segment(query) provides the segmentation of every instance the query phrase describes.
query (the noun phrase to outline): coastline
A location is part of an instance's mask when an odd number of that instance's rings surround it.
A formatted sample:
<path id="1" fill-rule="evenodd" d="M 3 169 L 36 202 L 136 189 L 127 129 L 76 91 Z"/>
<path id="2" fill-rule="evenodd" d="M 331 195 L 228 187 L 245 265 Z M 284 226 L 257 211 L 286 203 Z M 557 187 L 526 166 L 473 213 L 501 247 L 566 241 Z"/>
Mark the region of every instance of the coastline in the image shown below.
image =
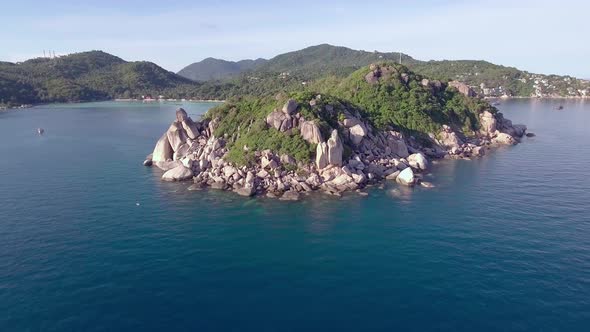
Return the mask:
<path id="1" fill-rule="evenodd" d="M 140 102 L 144 103 L 181 102 L 215 103 L 223 103 L 227 100 L 213 99 L 161 99 L 147 100 L 128 98 L 130 99 L 120 98 L 113 98 L 115 99 L 93 100 L 80 101 L 58 102 L 31 104 L 25 104 L 18 106 L 4 106 L 0 107 L 0 111 L 4 111 L 26 109 L 47 105 L 66 104 L 76 104 L 96 102 L 105 102 L 109 101 L 116 102 Z M 590 96 L 546 96 L 542 97 L 530 96 L 502 96 L 498 97 L 480 97 L 487 101 L 509 100 L 518 99 L 541 100 L 590 100 Z"/>
<path id="2" fill-rule="evenodd" d="M 590 99 L 590 96 L 545 96 L 541 97 L 533 96 L 501 96 L 497 97 L 482 97 L 482 99 L 487 100 L 499 100 L 522 99 L 528 99 L 549 100 L 585 100 Z"/>
<path id="3" fill-rule="evenodd" d="M 162 99 L 150 100 L 132 99 L 128 99 L 114 98 L 116 99 L 92 100 L 79 101 L 59 102 L 44 103 L 30 104 L 25 104 L 18 106 L 1 106 L 0 111 L 21 110 L 28 109 L 40 106 L 52 105 L 65 104 L 78 104 L 98 102 L 133 102 L 150 103 L 181 102 L 188 102 L 211 103 L 222 103 L 227 100 L 205 99 Z"/>
<path id="4" fill-rule="evenodd" d="M 131 98 L 127 99 L 121 98 L 114 98 L 116 99 L 112 99 L 109 101 L 122 102 L 140 102 L 145 103 L 178 102 L 198 102 L 217 103 L 221 103 L 226 101 L 227 100 L 209 99 L 151 99 L 153 100 L 147 99 L 135 99 Z"/>

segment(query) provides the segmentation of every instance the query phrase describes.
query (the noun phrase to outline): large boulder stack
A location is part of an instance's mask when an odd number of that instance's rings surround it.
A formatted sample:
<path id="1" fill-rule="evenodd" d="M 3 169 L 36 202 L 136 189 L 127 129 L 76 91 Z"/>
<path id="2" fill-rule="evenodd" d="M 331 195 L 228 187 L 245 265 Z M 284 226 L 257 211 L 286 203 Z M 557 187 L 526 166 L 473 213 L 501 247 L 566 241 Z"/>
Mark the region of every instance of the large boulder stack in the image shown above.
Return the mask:
<path id="1" fill-rule="evenodd" d="M 168 139 L 167 133 L 164 133 L 161 138 L 157 141 L 156 145 L 152 154 L 152 162 L 165 162 L 172 159 L 174 151 Z"/>
<path id="2" fill-rule="evenodd" d="M 297 120 L 298 118 L 294 116 L 297 110 L 298 106 L 297 102 L 293 99 L 289 99 L 284 105 L 281 110 L 276 109 L 267 116 L 266 121 L 267 125 L 276 129 L 282 132 L 287 131 L 297 126 Z"/>

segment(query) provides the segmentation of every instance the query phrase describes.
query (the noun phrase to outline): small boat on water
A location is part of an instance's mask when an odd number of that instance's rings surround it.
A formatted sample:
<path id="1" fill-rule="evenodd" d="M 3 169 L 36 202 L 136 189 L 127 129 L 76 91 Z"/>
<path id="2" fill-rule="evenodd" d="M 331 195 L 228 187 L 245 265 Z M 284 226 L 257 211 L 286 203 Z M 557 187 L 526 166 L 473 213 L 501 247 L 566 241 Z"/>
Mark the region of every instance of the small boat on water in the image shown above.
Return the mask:
<path id="1" fill-rule="evenodd" d="M 43 135 L 45 131 L 43 128 L 37 128 L 37 131 L 38 135 Z"/>
<path id="2" fill-rule="evenodd" d="M 564 109 L 563 105 L 560 105 L 554 108 L 557 110 L 563 110 Z"/>

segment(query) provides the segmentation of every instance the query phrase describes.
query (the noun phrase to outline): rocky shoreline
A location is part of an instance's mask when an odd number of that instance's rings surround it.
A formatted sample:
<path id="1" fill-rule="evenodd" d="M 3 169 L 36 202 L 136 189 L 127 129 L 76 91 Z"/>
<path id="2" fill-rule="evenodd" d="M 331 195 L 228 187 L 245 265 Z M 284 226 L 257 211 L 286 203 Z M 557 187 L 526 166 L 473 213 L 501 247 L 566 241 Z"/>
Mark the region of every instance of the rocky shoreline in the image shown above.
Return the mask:
<path id="1" fill-rule="evenodd" d="M 432 187 L 431 183 L 423 181 L 421 173 L 427 170 L 432 159 L 449 158 L 455 159 L 481 157 L 495 145 L 516 145 L 526 133 L 527 128 L 523 125 L 514 125 L 500 113 L 482 112 L 480 116 L 481 130 L 472 137 L 464 137 L 461 133 L 444 124 L 440 133 L 430 134 L 431 141 L 428 147 L 421 144 L 413 137 L 407 137 L 394 129 L 378 131 L 356 112 L 346 112 L 344 117 L 325 140 L 317 124 L 311 121 L 306 121 L 299 111 L 299 104 L 293 99 L 287 101 L 281 109 L 275 109 L 266 118 L 267 126 L 286 133 L 296 128 L 304 140 L 316 146 L 315 162 L 305 163 L 297 162 L 293 157 L 286 154 L 280 155 L 270 150 L 256 151 L 254 163 L 250 166 L 235 165 L 226 160 L 228 137 L 215 137 L 214 132 L 220 119 L 205 119 L 194 122 L 183 109 L 177 109 L 175 120 L 157 142 L 153 152 L 144 161 L 145 166 L 155 166 L 163 170 L 162 181 L 194 181 L 189 190 L 207 187 L 223 190 L 231 190 L 242 196 L 264 196 L 288 200 L 298 200 L 303 194 L 318 191 L 337 196 L 346 191 L 359 191 L 366 186 L 384 181 L 395 181 L 401 185 Z M 353 151 L 345 151 L 343 139 L 353 143 Z M 319 96 L 309 101 L 310 105 L 314 104 Z M 425 80 L 422 84 L 438 84 Z"/>

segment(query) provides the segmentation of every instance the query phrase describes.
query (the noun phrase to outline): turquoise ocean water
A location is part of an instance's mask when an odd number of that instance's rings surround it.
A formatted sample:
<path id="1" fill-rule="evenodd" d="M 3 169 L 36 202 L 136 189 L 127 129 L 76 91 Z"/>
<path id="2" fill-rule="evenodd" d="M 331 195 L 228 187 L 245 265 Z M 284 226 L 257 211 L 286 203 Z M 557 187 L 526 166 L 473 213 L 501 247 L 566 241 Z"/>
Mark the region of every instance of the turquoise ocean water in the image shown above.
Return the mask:
<path id="1" fill-rule="evenodd" d="M 503 148 L 479 160 L 440 162 L 428 177 L 436 189 L 404 189 L 388 183 L 384 189 L 370 189 L 367 197 L 347 195 L 339 200 L 317 194 L 300 202 L 281 202 L 265 199 L 246 199 L 231 193 L 215 191 L 187 192 L 188 184 L 162 183 L 160 171 L 140 165 L 171 121 L 178 104 L 102 103 L 42 106 L 26 110 L 0 112 L 0 331 L 467 331 L 590 331 L 590 146 L 590 102 L 515 100 L 502 102 L 499 108 L 516 123 L 525 123 L 536 136 L 515 147 Z M 214 104 L 189 103 L 182 105 L 194 119 Z M 36 127 L 46 128 L 45 136 L 36 136 Z M 554 109 L 560 103 L 566 107 L 561 112 Z"/>

